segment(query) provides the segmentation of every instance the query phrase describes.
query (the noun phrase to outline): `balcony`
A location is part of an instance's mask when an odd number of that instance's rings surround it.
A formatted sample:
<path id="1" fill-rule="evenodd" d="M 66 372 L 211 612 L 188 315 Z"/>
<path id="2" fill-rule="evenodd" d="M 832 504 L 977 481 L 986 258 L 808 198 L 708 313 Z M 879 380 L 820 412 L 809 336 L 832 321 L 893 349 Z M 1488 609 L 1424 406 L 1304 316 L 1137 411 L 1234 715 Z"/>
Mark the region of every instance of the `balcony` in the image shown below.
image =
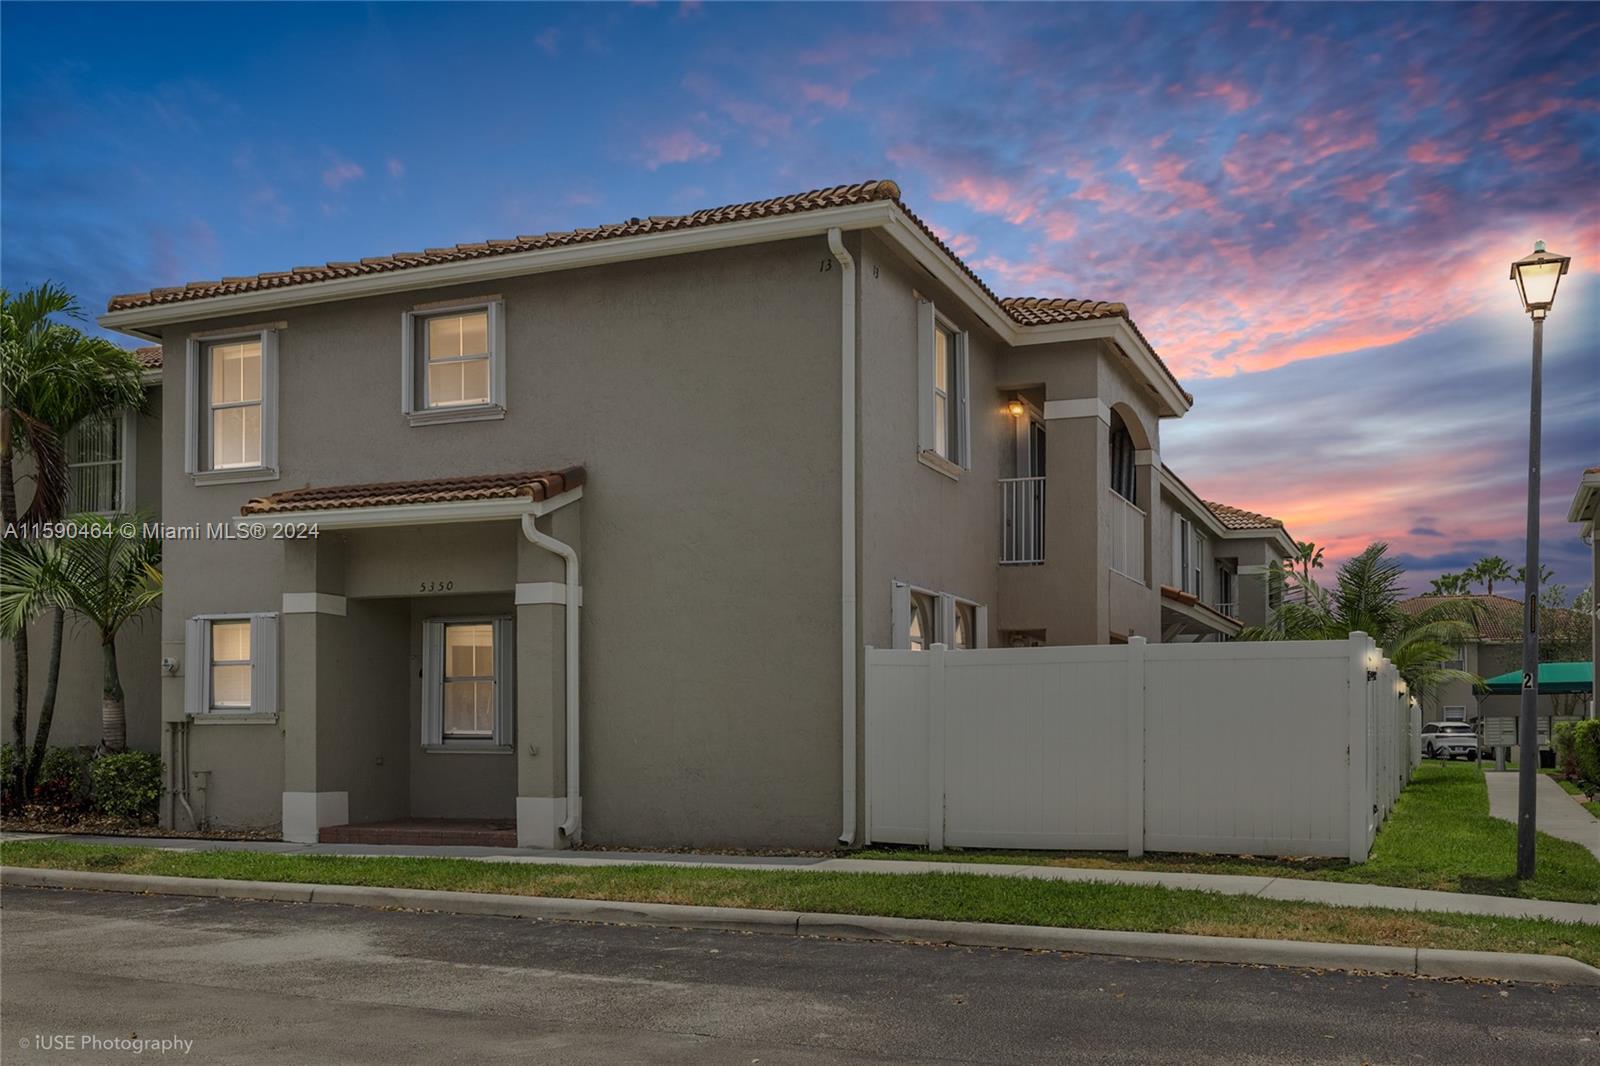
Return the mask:
<path id="1" fill-rule="evenodd" d="M 1001 529 L 1002 538 L 1000 560 L 1001 565 L 1036 565 L 1044 562 L 1044 507 L 1045 477 L 1040 477 L 1000 479 Z"/>
<path id="2" fill-rule="evenodd" d="M 1239 619 L 1238 606 L 1237 602 L 1227 601 L 1216 603 L 1215 609 L 1220 613 L 1231 619 Z"/>
<path id="3" fill-rule="evenodd" d="M 1111 569 L 1139 583 L 1145 582 L 1145 531 L 1146 513 L 1114 490 L 1106 489 L 1107 507 L 1110 518 Z"/>

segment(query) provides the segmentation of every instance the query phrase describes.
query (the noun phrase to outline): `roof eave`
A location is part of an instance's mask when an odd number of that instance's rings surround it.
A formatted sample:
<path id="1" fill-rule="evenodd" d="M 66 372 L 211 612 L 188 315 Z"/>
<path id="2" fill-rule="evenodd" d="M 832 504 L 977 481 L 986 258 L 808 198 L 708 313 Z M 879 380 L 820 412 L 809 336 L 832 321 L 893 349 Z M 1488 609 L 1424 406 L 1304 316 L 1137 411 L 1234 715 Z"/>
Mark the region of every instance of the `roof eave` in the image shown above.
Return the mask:
<path id="1" fill-rule="evenodd" d="M 328 508 L 317 510 L 287 510 L 241 515 L 234 518 L 234 527 L 248 527 L 268 521 L 284 521 L 334 529 L 354 529 L 519 519 L 525 515 L 542 516 L 582 499 L 582 485 L 544 500 L 521 497 L 498 499 L 397 504 L 363 507 Z"/>
<path id="2" fill-rule="evenodd" d="M 1594 523 L 1600 516 L 1600 473 L 1590 473 L 1586 472 L 1581 479 L 1568 513 L 1567 520 L 1571 522 Z"/>
<path id="3" fill-rule="evenodd" d="M 379 273 L 302 283 L 233 294 L 108 311 L 96 320 L 103 327 L 160 343 L 160 333 L 145 332 L 164 325 L 398 292 L 480 282 L 490 280 L 825 234 L 829 229 L 853 230 L 883 226 L 898 210 L 891 201 L 878 201 L 719 224 L 420 266 L 404 267 Z"/>

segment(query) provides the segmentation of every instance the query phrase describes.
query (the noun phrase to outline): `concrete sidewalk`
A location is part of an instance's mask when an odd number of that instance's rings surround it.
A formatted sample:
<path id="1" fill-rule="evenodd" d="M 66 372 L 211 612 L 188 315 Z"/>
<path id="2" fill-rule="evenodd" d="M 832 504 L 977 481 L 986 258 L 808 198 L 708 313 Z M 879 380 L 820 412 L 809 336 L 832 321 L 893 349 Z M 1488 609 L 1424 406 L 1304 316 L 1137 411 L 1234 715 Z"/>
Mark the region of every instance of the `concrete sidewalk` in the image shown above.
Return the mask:
<path id="1" fill-rule="evenodd" d="M 152 847 L 179 851 L 240 850 L 292 855 L 337 855 L 353 857 L 431 857 L 507 863 L 528 863 L 582 867 L 625 865 L 653 865 L 894 875 L 942 873 L 1147 886 L 1343 906 L 1534 918 L 1600 925 L 1600 905 L 1569 903 L 1279 877 L 1156 872 L 1152 871 L 936 861 L 859 859 L 813 856 L 770 856 L 443 847 L 381 846 L 346 844 L 299 844 L 286 842 L 27 834 L 6 831 L 0 838 L 7 841 L 55 839 L 81 843 Z"/>
<path id="2" fill-rule="evenodd" d="M 1600 820 L 1593 817 L 1549 775 L 1539 774 L 1537 778 L 1536 801 L 1536 825 L 1539 832 L 1580 844 L 1600 859 Z M 1485 775 L 1491 815 L 1513 823 L 1517 821 L 1518 795 L 1518 774 L 1513 771 L 1488 771 Z"/>

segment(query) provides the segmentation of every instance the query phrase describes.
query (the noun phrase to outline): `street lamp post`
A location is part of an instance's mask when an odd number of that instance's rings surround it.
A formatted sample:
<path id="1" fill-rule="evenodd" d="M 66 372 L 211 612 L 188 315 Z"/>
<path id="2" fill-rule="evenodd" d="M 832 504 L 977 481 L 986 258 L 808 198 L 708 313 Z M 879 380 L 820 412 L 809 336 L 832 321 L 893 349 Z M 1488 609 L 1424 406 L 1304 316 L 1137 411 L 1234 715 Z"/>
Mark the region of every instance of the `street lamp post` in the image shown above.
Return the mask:
<path id="1" fill-rule="evenodd" d="M 1511 277 L 1517 284 L 1522 301 L 1533 322 L 1526 544 L 1525 594 L 1523 636 L 1523 678 L 1520 696 L 1517 867 L 1518 879 L 1531 879 L 1535 873 L 1536 789 L 1539 756 L 1537 724 L 1540 458 L 1541 452 L 1542 337 L 1544 320 L 1551 309 L 1560 278 L 1569 270 L 1570 258 L 1548 253 L 1540 240 L 1532 254 L 1512 264 Z"/>

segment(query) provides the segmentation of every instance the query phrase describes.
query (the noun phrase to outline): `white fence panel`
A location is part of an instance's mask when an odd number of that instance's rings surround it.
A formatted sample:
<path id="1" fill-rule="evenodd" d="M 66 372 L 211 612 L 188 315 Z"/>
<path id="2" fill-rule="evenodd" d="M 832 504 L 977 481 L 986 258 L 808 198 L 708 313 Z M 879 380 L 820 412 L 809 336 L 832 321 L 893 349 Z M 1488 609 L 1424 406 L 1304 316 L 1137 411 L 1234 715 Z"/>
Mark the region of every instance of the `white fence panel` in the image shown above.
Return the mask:
<path id="1" fill-rule="evenodd" d="M 1373 837 L 1418 761 L 1419 714 L 1394 669 L 1361 633 L 1345 641 L 1151 645 L 1136 637 L 1130 645 L 920 652 L 867 650 L 866 803 L 868 841 L 945 846 L 1144 850 L 1342 856 L 1364 862 Z"/>
<path id="2" fill-rule="evenodd" d="M 1347 765 L 1349 649 L 1345 642 L 1227 643 L 1223 644 L 1153 645 L 1147 648 L 1145 846 L 1148 850 L 1259 854 L 1346 855 L 1348 775 Z"/>
<path id="3" fill-rule="evenodd" d="M 1119 712 L 1125 701 L 1126 678 L 1125 655 L 1115 648 L 998 649 L 979 655 L 946 653 L 945 843 L 956 846 L 1046 848 L 1122 848 L 1127 840 L 1124 774 L 1128 750 Z"/>

